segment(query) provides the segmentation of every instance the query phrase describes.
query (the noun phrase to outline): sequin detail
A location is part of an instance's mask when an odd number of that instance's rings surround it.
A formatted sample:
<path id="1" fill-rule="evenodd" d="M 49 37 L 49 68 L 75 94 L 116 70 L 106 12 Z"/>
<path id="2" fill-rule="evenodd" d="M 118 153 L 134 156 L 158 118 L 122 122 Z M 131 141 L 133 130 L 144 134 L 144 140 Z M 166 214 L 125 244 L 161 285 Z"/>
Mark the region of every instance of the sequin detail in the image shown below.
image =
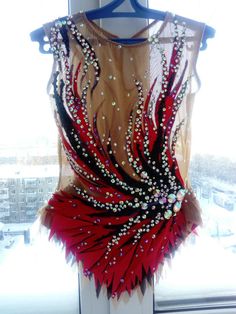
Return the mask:
<path id="1" fill-rule="evenodd" d="M 187 191 L 184 180 L 181 175 L 175 152 L 179 133 L 184 125 L 184 119 L 179 125 L 175 124 L 176 117 L 188 91 L 190 77 L 188 75 L 188 60 L 183 59 L 186 25 L 179 30 L 176 22 L 172 25 L 174 33 L 171 53 L 168 58 L 160 37 L 160 31 L 147 40 L 159 56 L 159 73 L 152 79 L 150 88 L 146 91 L 144 82 L 148 75 L 147 71 L 144 78 L 137 77 L 135 72 L 131 79 L 132 91 L 124 91 L 128 101 L 135 98 L 135 102 L 130 110 L 125 131 L 125 144 L 122 148 L 118 141 L 114 142 L 110 134 L 101 134 L 98 125 L 98 119 L 104 120 L 104 124 L 109 123 L 105 114 L 96 112 L 93 116 L 89 116 L 89 109 L 92 105 L 87 100 L 99 88 L 103 69 L 97 54 L 104 47 L 98 43 L 95 50 L 90 40 L 82 34 L 87 25 L 76 26 L 71 16 L 57 21 L 51 29 L 50 44 L 58 66 L 53 78 L 53 95 L 55 102 L 55 117 L 63 150 L 76 178 L 82 184 L 83 188 L 72 179 L 68 185 L 71 193 L 62 190 L 55 192 L 48 203 L 47 214 L 51 219 L 51 237 L 54 235 L 66 244 L 66 252 L 75 256 L 77 261 L 82 261 L 85 276 L 94 275 L 97 289 L 106 284 L 109 296 L 118 296 L 125 291 L 130 291 L 151 277 L 165 257 L 178 247 L 178 240 L 183 236 L 182 231 L 185 221 L 181 208 Z M 103 89 L 98 91 L 107 101 L 104 86 L 119 83 L 120 75 L 111 71 L 103 75 Z M 72 64 L 70 40 L 75 41 L 82 57 L 78 65 Z M 115 97 L 107 105 L 108 110 L 120 111 L 122 105 Z M 125 154 L 124 160 L 119 160 L 116 155 L 118 150 L 123 150 Z M 106 60 L 107 64 L 111 64 L 115 57 L 107 55 Z M 135 56 L 128 57 L 130 64 L 135 63 Z M 116 54 L 123 49 L 123 45 L 117 45 Z M 116 131 L 119 132 L 124 128 L 123 123 Z M 133 173 L 128 173 L 127 168 L 131 169 Z M 157 80 L 161 73 L 161 81 Z"/>

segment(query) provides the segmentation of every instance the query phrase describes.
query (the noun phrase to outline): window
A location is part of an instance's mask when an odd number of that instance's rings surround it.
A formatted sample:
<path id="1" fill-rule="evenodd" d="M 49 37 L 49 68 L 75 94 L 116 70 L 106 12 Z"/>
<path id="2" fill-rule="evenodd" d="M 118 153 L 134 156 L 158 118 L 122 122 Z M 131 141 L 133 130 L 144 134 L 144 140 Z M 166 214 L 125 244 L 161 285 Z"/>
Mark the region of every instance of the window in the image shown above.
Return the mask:
<path id="1" fill-rule="evenodd" d="M 58 176 L 57 153 L 57 135 L 49 100 L 46 91 L 46 87 L 52 64 L 52 56 L 40 54 L 37 44 L 30 41 L 30 32 L 56 17 L 65 15 L 68 9 L 67 0 L 37 0 L 33 1 L 23 0 L 19 1 L 1 1 L 0 6 L 1 40 L 2 46 L 0 63 L 2 80 L 1 81 L 1 98 L 0 133 L 1 138 L 0 155 L 0 313 L 8 314 L 13 313 L 23 314 L 30 313 L 76 313 L 77 303 L 77 275 L 66 263 L 60 248 L 48 242 L 46 234 L 40 241 L 37 235 L 37 227 L 34 223 L 37 211 L 48 197 L 47 192 L 55 188 Z"/>
<path id="2" fill-rule="evenodd" d="M 2 188 L 0 191 L 0 197 L 3 198 L 8 198 L 8 189 L 6 188 Z"/>
<path id="3" fill-rule="evenodd" d="M 229 1 L 224 2 L 220 1 L 214 2 L 214 9 L 210 0 L 198 1 L 159 1 L 149 0 L 150 7 L 165 11 L 167 10 L 199 21 L 203 21 L 216 29 L 216 35 L 214 39 L 209 39 L 207 50 L 200 52 L 197 65 L 197 70 L 202 83 L 201 88 L 196 96 L 194 107 L 193 118 L 192 156 L 190 172 L 192 185 L 202 206 L 204 227 L 198 230 L 199 236 L 189 238 L 185 246 L 176 254 L 171 266 L 165 265 L 163 275 L 155 289 L 155 302 L 157 313 L 177 312 L 178 310 L 205 309 L 216 308 L 226 308 L 235 305 L 236 273 L 233 269 L 236 261 L 236 154 L 234 142 L 235 126 L 234 120 L 235 114 L 235 107 L 230 95 L 234 88 L 234 79 L 232 75 L 236 69 L 235 59 L 233 53 L 235 49 L 233 18 L 233 4 Z"/>
<path id="4" fill-rule="evenodd" d="M 1 180 L 0 183 L 0 188 L 3 188 L 7 186 L 7 180 Z"/>
<path id="5" fill-rule="evenodd" d="M 1 49 L 1 73 L 4 78 L 2 85 L 0 127 L 1 140 L 0 153 L 0 313 L 8 314 L 13 313 L 24 314 L 38 312 L 76 314 L 78 305 L 76 273 L 65 262 L 64 256 L 59 248 L 45 240 L 40 240 L 36 237 L 38 225 L 32 227 L 37 211 L 50 196 L 56 186 L 58 173 L 57 156 L 57 135 L 46 91 L 46 83 L 51 72 L 52 57 L 38 53 L 37 44 L 30 42 L 29 33 L 44 23 L 58 16 L 64 16 L 67 11 L 67 0 L 22 0 L 20 1 L 1 1 L 0 8 L 2 31 L 1 39 L 5 49 Z M 235 133 L 234 76 L 235 69 L 234 10 L 233 1 L 219 1 L 201 0 L 149 0 L 150 7 L 172 12 L 198 20 L 205 21 L 216 29 L 216 37 L 208 40 L 208 50 L 200 52 L 198 62 L 198 72 L 202 82 L 202 86 L 196 97 L 194 108 L 191 174 L 192 185 L 203 208 L 204 228 L 199 229 L 199 237 L 190 237 L 188 241 L 176 255 L 171 267 L 165 265 L 162 278 L 155 286 L 155 309 L 157 313 L 175 313 L 182 311 L 200 309 L 204 314 L 208 313 L 206 309 L 214 308 L 212 314 L 218 313 L 217 308 L 229 308 L 235 306 L 236 276 L 235 268 L 236 260 L 236 173 Z"/>

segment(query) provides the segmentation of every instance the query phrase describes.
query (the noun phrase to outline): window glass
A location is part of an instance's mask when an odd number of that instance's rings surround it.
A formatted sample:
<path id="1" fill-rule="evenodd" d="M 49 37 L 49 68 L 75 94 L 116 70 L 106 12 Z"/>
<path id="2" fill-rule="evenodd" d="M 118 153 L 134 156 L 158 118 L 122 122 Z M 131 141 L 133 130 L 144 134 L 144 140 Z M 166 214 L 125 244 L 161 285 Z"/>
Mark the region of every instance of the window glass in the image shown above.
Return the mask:
<path id="1" fill-rule="evenodd" d="M 35 223 L 37 211 L 50 196 L 56 186 L 58 174 L 57 155 L 57 135 L 49 100 L 46 91 L 47 82 L 49 78 L 52 65 L 52 56 L 40 54 L 37 43 L 31 42 L 29 33 L 47 22 L 60 16 L 64 16 L 67 11 L 67 0 L 37 0 L 31 1 L 27 0 L 17 1 L 0 1 L 1 45 L 1 56 L 0 60 L 1 76 L 1 104 L 0 127 L 0 313 L 6 314 L 15 313 L 21 314 L 30 313 L 76 313 L 77 305 L 77 275 L 65 261 L 61 248 L 52 243 L 48 243 L 47 236 L 37 237 L 38 227 Z"/>
<path id="2" fill-rule="evenodd" d="M 234 75 L 236 64 L 234 54 L 236 46 L 234 39 L 234 3 L 230 1 L 216 1 L 213 6 L 211 0 L 158 1 L 150 0 L 149 4 L 152 8 L 171 12 L 206 23 L 216 29 L 215 39 L 209 39 L 207 49 L 200 52 L 197 64 L 197 69 L 202 85 L 196 96 L 195 100 L 192 124 L 192 156 L 190 172 L 192 186 L 201 204 L 203 221 L 203 228 L 198 229 L 198 236 L 189 238 L 185 245 L 176 253 L 171 265 L 166 264 L 161 278 L 155 286 L 155 292 L 156 308 L 160 310 L 181 307 L 201 306 L 207 303 L 230 299 L 235 295 L 236 287 L 236 274 L 234 270 L 236 262 L 236 152 L 234 143 L 236 131 L 234 122 L 236 111 L 232 95 L 235 80 Z"/>
<path id="3" fill-rule="evenodd" d="M 77 283 L 75 274 L 65 262 L 61 249 L 46 240 L 35 238 L 39 226 L 34 224 L 37 211 L 50 196 L 56 186 L 58 173 L 57 156 L 57 141 L 56 130 L 46 92 L 46 84 L 50 74 L 52 63 L 52 56 L 40 54 L 35 43 L 30 42 L 29 33 L 46 22 L 67 13 L 67 1 L 63 0 L 23 0 L 21 1 L 1 1 L 0 6 L 2 47 L 0 60 L 1 68 L 0 161 L 0 313 L 30 313 L 34 313 L 36 308 L 43 313 L 77 313 Z M 214 2 L 214 8 L 211 0 L 162 0 L 158 1 L 148 0 L 151 8 L 166 10 L 207 23 L 216 29 L 216 38 L 208 40 L 208 50 L 200 52 L 198 62 L 198 72 L 203 85 L 196 96 L 193 117 L 192 161 L 190 170 L 192 185 L 202 206 L 204 227 L 198 230 L 199 237 L 191 237 L 176 255 L 171 265 L 165 265 L 161 278 L 155 286 L 156 308 L 165 310 L 180 307 L 191 307 L 191 304 L 200 306 L 203 298 L 208 302 L 217 298 L 233 295 L 236 289 L 236 272 L 234 271 L 236 262 L 236 156 L 234 140 L 235 131 L 234 78 L 235 61 L 234 20 L 234 1 Z"/>

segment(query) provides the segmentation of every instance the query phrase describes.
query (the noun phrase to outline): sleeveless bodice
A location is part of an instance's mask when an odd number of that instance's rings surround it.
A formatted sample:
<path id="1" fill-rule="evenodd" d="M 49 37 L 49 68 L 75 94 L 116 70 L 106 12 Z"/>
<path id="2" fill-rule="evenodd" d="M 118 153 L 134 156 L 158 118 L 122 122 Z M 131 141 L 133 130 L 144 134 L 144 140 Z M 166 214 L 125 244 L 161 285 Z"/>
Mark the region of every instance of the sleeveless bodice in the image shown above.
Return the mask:
<path id="1" fill-rule="evenodd" d="M 133 44 L 120 44 L 113 40 L 116 36 L 106 31 L 87 19 L 84 12 L 45 24 L 44 28 L 49 40 L 54 59 L 54 65 L 49 86 L 49 92 L 58 129 L 59 140 L 60 177 L 57 189 L 46 205 L 40 212 L 42 223 L 52 230 L 50 234 L 65 244 L 67 255 L 73 256 L 77 262 L 82 262 L 85 276 L 93 275 L 98 289 L 105 284 L 109 294 L 114 296 L 133 289 L 139 285 L 143 286 L 144 281 L 151 278 L 165 258 L 173 252 L 185 238 L 201 221 L 197 202 L 191 190 L 188 174 L 191 139 L 191 117 L 194 98 L 199 81 L 196 71 L 196 63 L 205 24 L 198 23 L 189 25 L 180 21 L 171 13 L 167 13 L 164 21 L 154 21 L 136 34 L 132 38 L 145 37 L 144 41 Z"/>

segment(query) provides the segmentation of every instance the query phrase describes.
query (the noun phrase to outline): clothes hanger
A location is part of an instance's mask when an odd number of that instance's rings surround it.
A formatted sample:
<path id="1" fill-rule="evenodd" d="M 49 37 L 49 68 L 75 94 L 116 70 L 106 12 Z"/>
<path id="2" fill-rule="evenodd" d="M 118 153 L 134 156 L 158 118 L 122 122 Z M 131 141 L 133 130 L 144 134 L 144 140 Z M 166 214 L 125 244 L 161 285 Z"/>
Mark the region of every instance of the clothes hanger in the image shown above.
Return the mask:
<path id="1" fill-rule="evenodd" d="M 130 0 L 131 5 L 135 12 L 114 12 L 114 10 L 122 4 L 126 0 L 114 0 L 106 5 L 98 9 L 90 10 L 85 12 L 88 19 L 91 20 L 104 18 L 125 17 L 136 17 L 150 19 L 160 20 L 164 20 L 166 16 L 166 12 L 156 10 L 147 8 L 139 4 L 137 0 Z M 44 49 L 45 44 L 49 43 L 45 38 L 45 33 L 42 27 L 30 33 L 31 40 L 39 42 L 39 49 L 41 53 L 51 53 L 50 49 L 48 51 Z M 215 34 L 215 30 L 210 26 L 206 25 L 202 39 L 202 44 L 200 49 L 205 50 L 207 46 L 207 38 L 213 38 Z M 194 27 L 197 22 L 193 20 L 183 17 L 176 15 L 176 19 L 182 22 L 186 22 L 189 25 Z M 135 42 L 144 40 L 141 38 L 137 39 L 131 39 L 125 38 L 123 39 L 119 38 L 115 38 L 114 41 L 125 42 L 135 40 Z M 64 19 L 64 17 L 60 19 Z"/>

